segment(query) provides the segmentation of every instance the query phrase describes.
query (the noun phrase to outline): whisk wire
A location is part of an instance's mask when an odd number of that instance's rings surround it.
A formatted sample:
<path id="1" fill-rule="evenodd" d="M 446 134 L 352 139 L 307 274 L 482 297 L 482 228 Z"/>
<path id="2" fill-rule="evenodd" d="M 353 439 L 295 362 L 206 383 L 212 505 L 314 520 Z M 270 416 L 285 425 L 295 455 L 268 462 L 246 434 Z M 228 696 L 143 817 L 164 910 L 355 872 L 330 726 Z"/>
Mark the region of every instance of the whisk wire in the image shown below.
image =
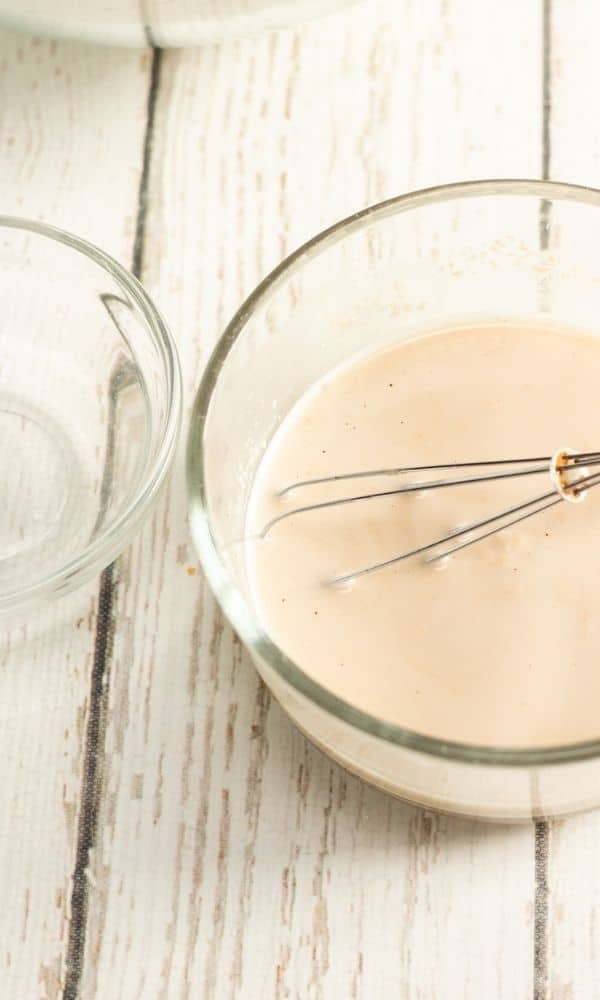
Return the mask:
<path id="1" fill-rule="evenodd" d="M 563 502 L 563 498 L 554 494 L 548 494 L 547 497 L 552 496 L 553 498 L 542 504 L 534 509 L 509 520 L 505 523 L 485 532 L 479 534 L 474 538 L 466 541 L 456 546 L 451 547 L 444 550 L 427 559 L 428 563 L 435 562 L 451 555 L 499 532 L 510 526 L 521 522 L 541 512 L 546 509 Z"/>
<path id="2" fill-rule="evenodd" d="M 548 465 L 552 460 L 553 456 L 542 456 L 540 457 L 447 463 L 427 465 L 394 467 L 363 470 L 301 480 L 289 484 L 277 492 L 277 497 L 283 497 L 299 489 L 313 486 L 331 484 L 364 478 L 390 477 L 421 472 L 433 472 L 448 469 L 464 469 L 541 464 L 541 471 L 547 471 Z M 600 463 L 600 452 L 575 453 L 570 456 L 570 464 L 575 465 Z M 529 474 L 529 470 L 521 470 L 514 473 L 524 475 Z M 472 481 L 478 481 L 479 477 L 473 477 Z"/>
<path id="3" fill-rule="evenodd" d="M 550 491 L 530 500 L 509 507 L 487 518 L 472 522 L 440 537 L 431 542 L 400 554 L 389 559 L 334 578 L 329 582 L 333 585 L 342 584 L 377 571 L 415 556 L 435 549 L 449 541 L 471 533 L 481 528 L 510 516 L 552 497 L 552 502 L 543 506 L 548 506 L 562 501 L 562 496 L 556 496 L 556 491 Z M 436 561 L 453 552 L 472 544 L 480 539 L 524 518 L 519 517 L 465 543 L 443 551 L 429 558 L 427 562 Z M 545 508 L 538 508 L 524 516 L 530 516 Z"/>

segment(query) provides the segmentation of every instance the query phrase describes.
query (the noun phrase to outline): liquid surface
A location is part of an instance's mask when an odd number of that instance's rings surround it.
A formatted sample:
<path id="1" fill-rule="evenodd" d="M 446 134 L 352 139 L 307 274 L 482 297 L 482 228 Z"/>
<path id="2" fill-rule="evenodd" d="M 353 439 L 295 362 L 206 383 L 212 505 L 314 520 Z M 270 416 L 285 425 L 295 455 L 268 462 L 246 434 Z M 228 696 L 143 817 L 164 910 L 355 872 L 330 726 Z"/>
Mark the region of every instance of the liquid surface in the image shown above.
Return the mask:
<path id="1" fill-rule="evenodd" d="M 427 565 L 418 557 L 356 580 L 349 588 L 330 587 L 323 582 L 425 543 L 454 528 L 551 489 L 546 474 L 533 477 L 384 498 L 298 515 L 276 524 L 264 539 L 249 544 L 249 567 L 258 611 L 265 630 L 296 664 L 336 694 L 376 716 L 415 731 L 445 739 L 496 746 L 535 746 L 577 742 L 600 737 L 600 486 L 578 505 L 564 503 L 450 557 L 444 564 Z M 400 479 L 386 478 L 307 488 L 280 498 L 275 494 L 293 481 L 369 468 L 550 455 L 564 445 L 580 451 L 600 450 L 600 340 L 583 333 L 534 325 L 497 323 L 447 330 L 402 343 L 346 366 L 312 389 L 293 409 L 270 445 L 257 477 L 249 510 L 249 532 L 255 534 L 273 517 L 298 505 L 400 485 Z"/>

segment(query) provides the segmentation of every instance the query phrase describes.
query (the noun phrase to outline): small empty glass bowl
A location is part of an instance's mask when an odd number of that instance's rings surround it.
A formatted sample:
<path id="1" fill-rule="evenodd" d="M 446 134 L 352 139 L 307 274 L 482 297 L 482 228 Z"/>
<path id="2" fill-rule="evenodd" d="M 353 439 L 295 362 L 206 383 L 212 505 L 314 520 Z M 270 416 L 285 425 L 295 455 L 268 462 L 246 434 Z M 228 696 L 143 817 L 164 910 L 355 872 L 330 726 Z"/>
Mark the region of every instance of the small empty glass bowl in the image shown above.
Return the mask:
<path id="1" fill-rule="evenodd" d="M 0 0 L 0 22 L 28 30 L 53 36 L 135 47 L 159 46 L 164 47 L 211 43 L 232 37 L 237 38 L 263 31 L 287 27 L 309 18 L 326 14 L 353 3 L 358 0 Z"/>
<path id="2" fill-rule="evenodd" d="M 0 614 L 30 601 L 69 591 L 108 565 L 126 545 L 157 495 L 174 452 L 180 422 L 181 386 L 176 350 L 166 326 L 137 280 L 101 250 L 65 232 L 32 221 L 0 217 L 0 500 Z"/>

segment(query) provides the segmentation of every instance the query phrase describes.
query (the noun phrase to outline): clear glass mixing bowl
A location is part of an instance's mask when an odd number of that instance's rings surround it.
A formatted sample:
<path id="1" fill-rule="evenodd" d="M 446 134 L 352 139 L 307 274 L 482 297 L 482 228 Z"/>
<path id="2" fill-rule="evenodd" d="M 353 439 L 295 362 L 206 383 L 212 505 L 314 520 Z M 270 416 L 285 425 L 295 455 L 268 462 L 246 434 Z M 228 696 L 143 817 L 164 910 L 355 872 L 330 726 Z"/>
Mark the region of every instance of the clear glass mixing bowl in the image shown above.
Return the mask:
<path id="1" fill-rule="evenodd" d="M 155 46 L 185 46 L 217 41 L 229 37 L 239 37 L 265 30 L 286 27 L 307 18 L 328 13 L 359 0 L 0 0 L 0 22 L 30 31 L 41 32 L 56 37 L 76 38 L 81 40 L 136 47 Z"/>
<path id="2" fill-rule="evenodd" d="M 110 563 L 128 542 L 157 495 L 173 456 L 180 422 L 181 397 L 180 376 L 176 350 L 165 324 L 137 280 L 104 252 L 74 236 L 36 222 L 0 217 L 0 459 L 0 613 L 10 612 L 18 605 L 69 591 Z"/>
<path id="3" fill-rule="evenodd" d="M 497 317 L 543 319 L 583 327 L 600 335 L 600 191 L 525 179 L 460 184 L 409 194 L 362 211 L 316 237 L 281 264 L 252 294 L 230 323 L 215 350 L 197 394 L 187 448 L 191 528 L 205 572 L 226 613 L 250 651 L 257 668 L 276 698 L 309 738 L 348 769 L 396 795 L 428 807 L 488 819 L 519 820 L 582 809 L 600 803 L 600 720 L 597 741 L 538 749 L 493 747 L 444 742 L 398 727 L 340 699 L 303 672 L 265 634 L 252 606 L 242 543 L 248 496 L 258 464 L 277 426 L 308 387 L 358 352 L 415 335 L 419 329 Z"/>

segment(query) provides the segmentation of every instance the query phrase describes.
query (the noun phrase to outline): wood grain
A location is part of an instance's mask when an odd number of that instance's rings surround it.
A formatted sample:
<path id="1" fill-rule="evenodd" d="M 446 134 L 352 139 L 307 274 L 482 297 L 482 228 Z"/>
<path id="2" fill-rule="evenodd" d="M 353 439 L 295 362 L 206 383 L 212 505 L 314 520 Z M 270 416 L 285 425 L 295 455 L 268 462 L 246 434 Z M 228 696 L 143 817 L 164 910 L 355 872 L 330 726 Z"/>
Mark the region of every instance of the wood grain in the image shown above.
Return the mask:
<path id="1" fill-rule="evenodd" d="M 96 626 L 96 583 L 72 596 L 0 629 L 0 748 L 2 780 L 0 896 L 5 902 L 0 911 L 0 996 L 13 1000 L 60 997 L 63 989 L 70 915 L 71 877 L 75 854 L 90 676 Z M 49 221 L 87 236 L 127 261 L 130 256 L 145 118 L 148 57 L 46 42 L 3 31 L 0 35 L 0 174 L 3 211 Z M 117 93 L 127 92 L 127 103 L 116 99 Z"/>
<path id="2" fill-rule="evenodd" d="M 188 537 L 181 455 L 170 491 L 146 530 L 120 562 L 99 835 L 92 865 L 82 997 L 330 998 L 399 995 L 415 999 L 456 996 L 525 997 L 533 990 L 534 828 L 506 831 L 428 815 L 393 801 L 345 774 L 305 742 L 266 693 L 199 576 Z M 207 355 L 229 315 L 265 272 L 312 232 L 369 202 L 417 186 L 474 176 L 538 174 L 541 166 L 542 10 L 536 5 L 472 5 L 463 0 L 414 4 L 383 0 L 303 28 L 237 44 L 163 55 L 150 175 L 143 278 L 166 314 L 181 349 L 188 409 Z"/>

